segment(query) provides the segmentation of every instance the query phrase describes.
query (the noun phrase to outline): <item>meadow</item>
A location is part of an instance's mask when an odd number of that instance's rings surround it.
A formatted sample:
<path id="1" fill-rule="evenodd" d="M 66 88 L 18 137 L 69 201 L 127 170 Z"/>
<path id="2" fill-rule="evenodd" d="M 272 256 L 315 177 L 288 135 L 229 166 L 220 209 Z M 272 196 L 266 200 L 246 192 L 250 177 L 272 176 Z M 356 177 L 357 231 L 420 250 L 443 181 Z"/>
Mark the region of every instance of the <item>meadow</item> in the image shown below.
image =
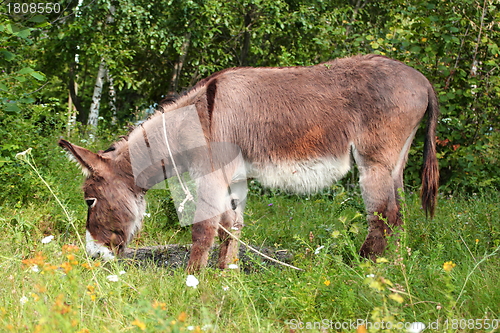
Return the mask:
<path id="1" fill-rule="evenodd" d="M 195 287 L 184 269 L 169 269 L 150 263 L 138 265 L 132 260 L 104 262 L 87 258 L 81 238 L 85 229 L 86 209 L 79 187 L 82 181 L 79 169 L 68 162 L 61 151 L 54 155 L 46 167 L 36 167 L 38 153 L 34 150 L 19 159 L 19 172 L 41 196 L 28 201 L 4 202 L 0 208 L 0 332 L 343 332 L 418 332 L 412 323 L 420 322 L 426 325 L 426 332 L 498 332 L 500 324 L 500 290 L 498 284 L 500 273 L 500 210 L 497 193 L 493 190 L 468 194 L 441 190 L 435 219 L 427 219 L 421 208 L 416 189 L 406 189 L 403 205 L 405 225 L 398 242 L 391 240 L 389 250 L 376 263 L 360 258 L 357 252 L 366 235 L 367 224 L 358 187 L 336 185 L 316 195 L 298 196 L 264 190 L 255 182 L 249 182 L 250 191 L 242 237 L 246 243 L 288 251 L 293 254 L 292 264 L 303 270 L 298 271 L 283 267 L 264 264 L 256 258 L 249 271 L 236 269 L 223 271 L 209 268 L 195 275 Z M 191 230 L 179 226 L 167 191 L 151 190 L 148 194 L 148 207 L 143 230 L 130 247 L 169 244 L 188 244 Z"/>

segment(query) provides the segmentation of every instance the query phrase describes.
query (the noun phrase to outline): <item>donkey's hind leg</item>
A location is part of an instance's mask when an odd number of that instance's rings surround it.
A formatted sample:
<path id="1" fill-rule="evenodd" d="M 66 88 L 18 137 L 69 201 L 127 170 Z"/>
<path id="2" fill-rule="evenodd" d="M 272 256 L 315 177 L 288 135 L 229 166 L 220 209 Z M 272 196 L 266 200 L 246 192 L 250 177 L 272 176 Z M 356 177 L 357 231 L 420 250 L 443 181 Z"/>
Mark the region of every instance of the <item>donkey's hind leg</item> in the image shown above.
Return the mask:
<path id="1" fill-rule="evenodd" d="M 360 254 L 364 257 L 373 259 L 377 256 L 383 253 L 387 245 L 386 237 L 392 234 L 393 230 L 402 225 L 402 221 L 400 217 L 397 191 L 396 191 L 393 177 L 390 170 L 385 166 L 381 164 L 375 164 L 367 166 L 360 166 L 360 183 L 367 213 L 367 217 L 369 225 L 368 235 L 360 250 Z"/>

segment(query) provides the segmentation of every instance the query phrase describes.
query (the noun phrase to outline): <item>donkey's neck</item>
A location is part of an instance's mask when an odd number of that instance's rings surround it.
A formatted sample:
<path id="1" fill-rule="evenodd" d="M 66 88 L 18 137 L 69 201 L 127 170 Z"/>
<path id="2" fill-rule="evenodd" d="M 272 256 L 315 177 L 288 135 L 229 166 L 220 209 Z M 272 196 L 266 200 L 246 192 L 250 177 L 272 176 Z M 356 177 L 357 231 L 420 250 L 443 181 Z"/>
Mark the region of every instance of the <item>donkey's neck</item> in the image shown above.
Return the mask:
<path id="1" fill-rule="evenodd" d="M 193 105 L 166 112 L 156 114 L 131 132 L 126 143 L 127 152 L 124 146 L 121 154 L 128 155 L 135 182 L 141 188 L 148 189 L 167 178 L 175 176 L 175 174 L 193 170 L 201 172 L 206 172 L 195 168 L 206 168 L 207 151 L 207 142 L 199 121 L 197 110 Z"/>

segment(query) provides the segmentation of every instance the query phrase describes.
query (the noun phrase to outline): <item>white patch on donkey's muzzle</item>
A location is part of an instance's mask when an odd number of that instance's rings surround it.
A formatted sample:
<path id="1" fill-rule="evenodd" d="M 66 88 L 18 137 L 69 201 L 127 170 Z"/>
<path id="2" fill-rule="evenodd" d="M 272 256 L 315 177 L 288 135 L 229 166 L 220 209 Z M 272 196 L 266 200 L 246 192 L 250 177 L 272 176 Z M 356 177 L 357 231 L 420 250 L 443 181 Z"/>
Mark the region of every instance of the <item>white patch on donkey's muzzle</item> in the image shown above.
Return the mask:
<path id="1" fill-rule="evenodd" d="M 86 232 L 86 250 L 89 256 L 93 258 L 99 258 L 99 257 L 105 260 L 110 260 L 115 258 L 114 253 L 113 255 L 112 251 L 105 246 L 97 242 L 92 236 L 88 230 Z"/>

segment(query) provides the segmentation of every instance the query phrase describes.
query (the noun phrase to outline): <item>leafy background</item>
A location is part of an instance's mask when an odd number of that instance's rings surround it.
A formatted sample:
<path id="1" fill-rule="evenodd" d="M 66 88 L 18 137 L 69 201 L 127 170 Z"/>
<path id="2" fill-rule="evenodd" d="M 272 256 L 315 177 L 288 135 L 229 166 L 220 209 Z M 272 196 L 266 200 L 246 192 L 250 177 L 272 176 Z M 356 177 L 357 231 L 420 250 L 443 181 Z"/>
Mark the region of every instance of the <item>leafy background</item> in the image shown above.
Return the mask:
<path id="1" fill-rule="evenodd" d="M 99 117 L 98 135 L 112 139 L 111 133 L 125 133 L 127 125 L 145 116 L 145 112 L 158 101 L 187 89 L 200 79 L 224 68 L 235 66 L 270 66 L 311 65 L 334 58 L 357 54 L 378 53 L 400 60 L 423 72 L 434 85 L 438 94 L 442 113 L 437 134 L 442 187 L 447 191 L 461 190 L 476 192 L 486 188 L 498 188 L 500 181 L 499 149 L 500 137 L 498 104 L 500 106 L 499 46 L 500 14 L 498 2 L 490 0 L 430 1 L 299 1 L 295 0 L 219 1 L 95 1 L 62 1 L 60 13 L 14 13 L 12 3 L 4 2 L 0 8 L 0 67 L 0 176 L 7 189 L 0 194 L 3 200 L 28 200 L 38 195 L 31 184 L 23 190 L 19 188 L 23 177 L 12 155 L 29 147 L 36 147 L 42 166 L 50 166 L 58 136 L 65 135 L 87 141 L 90 130 L 78 124 L 86 124 L 99 63 L 104 61 L 111 76 L 116 97 L 114 119 L 110 101 L 108 80 L 104 87 Z M 409 186 L 418 186 L 423 134 L 419 134 L 411 152 L 405 180 Z M 68 98 L 71 87 L 76 88 L 73 100 L 76 110 L 77 124 L 69 124 Z M 9 191 L 9 185 L 15 185 L 15 191 Z"/>

